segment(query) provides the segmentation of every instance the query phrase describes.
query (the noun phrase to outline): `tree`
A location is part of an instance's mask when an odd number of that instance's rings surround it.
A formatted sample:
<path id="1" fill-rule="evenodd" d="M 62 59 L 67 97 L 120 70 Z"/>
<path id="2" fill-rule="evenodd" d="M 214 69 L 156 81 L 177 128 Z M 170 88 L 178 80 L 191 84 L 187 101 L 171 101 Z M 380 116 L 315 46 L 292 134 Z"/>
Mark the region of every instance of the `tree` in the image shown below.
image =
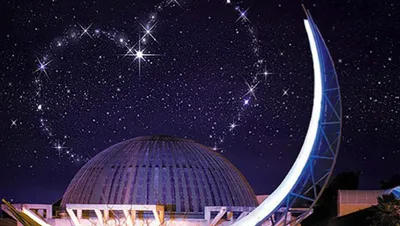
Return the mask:
<path id="1" fill-rule="evenodd" d="M 390 194 L 392 195 L 384 195 L 380 197 L 378 197 L 378 204 L 375 209 L 373 217 L 373 221 L 372 225 L 375 226 L 383 226 L 381 225 L 390 226 L 400 226 L 400 200 L 397 200 L 394 195 Z"/>

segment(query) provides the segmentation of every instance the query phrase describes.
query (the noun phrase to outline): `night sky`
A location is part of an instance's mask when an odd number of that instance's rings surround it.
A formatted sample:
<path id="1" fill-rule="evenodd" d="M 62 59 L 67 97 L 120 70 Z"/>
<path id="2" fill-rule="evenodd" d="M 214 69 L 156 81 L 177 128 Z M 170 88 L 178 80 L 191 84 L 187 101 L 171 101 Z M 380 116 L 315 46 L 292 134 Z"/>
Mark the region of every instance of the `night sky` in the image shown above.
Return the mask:
<path id="1" fill-rule="evenodd" d="M 189 138 L 211 147 L 225 156 L 245 175 L 257 194 L 271 193 L 287 173 L 301 148 L 310 121 L 313 92 L 313 71 L 311 55 L 303 21 L 305 17 L 300 0 L 261 0 L 237 1 L 227 4 L 225 0 L 67 1 L 2 1 L 0 12 L 0 196 L 15 202 L 51 203 L 61 197 L 71 179 L 87 160 L 106 148 L 120 141 L 144 135 L 165 134 Z M 363 172 L 360 187 L 366 189 L 379 188 L 379 181 L 399 172 L 400 150 L 400 70 L 399 66 L 400 34 L 400 2 L 396 0 L 341 1 L 337 0 L 309 0 L 303 2 L 310 10 L 326 41 L 336 65 L 342 90 L 343 112 L 343 134 L 336 172 L 355 170 Z"/>

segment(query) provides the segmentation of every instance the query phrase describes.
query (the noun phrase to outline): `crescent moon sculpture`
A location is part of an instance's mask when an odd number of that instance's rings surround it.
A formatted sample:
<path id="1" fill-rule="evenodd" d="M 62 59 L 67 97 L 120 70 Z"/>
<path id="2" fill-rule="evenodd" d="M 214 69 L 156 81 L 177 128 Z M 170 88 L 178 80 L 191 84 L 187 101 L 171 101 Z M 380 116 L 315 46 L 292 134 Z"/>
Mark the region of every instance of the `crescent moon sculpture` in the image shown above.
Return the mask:
<path id="1" fill-rule="evenodd" d="M 263 202 L 255 209 L 246 216 L 236 221 L 233 225 L 238 226 L 259 225 L 268 220 L 271 225 L 287 225 L 293 223 L 290 217 L 293 211 L 292 205 L 298 201 L 306 202 L 310 207 L 301 213 L 297 212 L 298 215 L 295 223 L 299 222 L 311 213 L 313 208 L 326 186 L 333 171 L 336 161 L 340 142 L 342 122 L 342 114 L 340 90 L 337 74 L 330 54 L 322 36 L 313 20 L 309 11 L 304 8 L 307 17 L 304 21 L 305 27 L 308 37 L 312 55 L 314 71 L 314 96 L 312 113 L 307 133 L 301 150 L 289 172 L 275 191 Z"/>

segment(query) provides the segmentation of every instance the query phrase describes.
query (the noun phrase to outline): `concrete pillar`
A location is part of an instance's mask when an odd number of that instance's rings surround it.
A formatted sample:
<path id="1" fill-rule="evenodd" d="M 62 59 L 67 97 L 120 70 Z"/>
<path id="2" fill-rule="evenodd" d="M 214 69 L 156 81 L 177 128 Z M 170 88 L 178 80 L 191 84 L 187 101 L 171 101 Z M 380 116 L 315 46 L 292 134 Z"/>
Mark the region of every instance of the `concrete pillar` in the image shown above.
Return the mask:
<path id="1" fill-rule="evenodd" d="M 233 219 L 233 212 L 227 212 L 227 219 L 228 221 L 232 221 Z"/>
<path id="2" fill-rule="evenodd" d="M 136 210 L 131 210 L 131 218 L 133 222 L 134 223 L 135 223 L 136 217 Z"/>
<path id="3" fill-rule="evenodd" d="M 164 210 L 160 210 L 162 211 L 159 211 L 159 214 L 161 223 L 165 222 L 164 221 Z"/>
<path id="4" fill-rule="evenodd" d="M 38 209 L 38 212 L 37 210 L 39 217 L 40 215 L 43 219 L 44 217 L 44 210 L 42 209 Z"/>
<path id="5" fill-rule="evenodd" d="M 98 219 L 99 223 L 100 226 L 104 226 L 103 216 L 102 215 L 101 210 L 96 209 L 94 210 Z"/>
<path id="6" fill-rule="evenodd" d="M 52 219 L 53 216 L 52 213 L 53 215 L 52 211 L 52 207 L 50 204 L 46 209 L 46 219 Z"/>
<path id="7" fill-rule="evenodd" d="M 134 224 L 134 222 L 132 222 L 132 218 L 130 214 L 130 211 L 126 209 L 124 209 L 123 212 L 128 226 L 133 226 Z"/>
<path id="8" fill-rule="evenodd" d="M 72 221 L 74 226 L 80 226 L 80 222 L 76 215 L 75 214 L 74 210 L 72 209 L 67 208 L 67 212 L 69 215 Z"/>
<path id="9" fill-rule="evenodd" d="M 104 210 L 104 220 L 106 223 L 109 219 L 109 210 Z"/>
<path id="10" fill-rule="evenodd" d="M 82 209 L 77 209 L 77 217 L 78 219 L 82 219 Z"/>
<path id="11" fill-rule="evenodd" d="M 203 208 L 205 209 L 205 220 L 209 223 L 211 220 L 211 215 L 210 211 L 208 207 Z"/>

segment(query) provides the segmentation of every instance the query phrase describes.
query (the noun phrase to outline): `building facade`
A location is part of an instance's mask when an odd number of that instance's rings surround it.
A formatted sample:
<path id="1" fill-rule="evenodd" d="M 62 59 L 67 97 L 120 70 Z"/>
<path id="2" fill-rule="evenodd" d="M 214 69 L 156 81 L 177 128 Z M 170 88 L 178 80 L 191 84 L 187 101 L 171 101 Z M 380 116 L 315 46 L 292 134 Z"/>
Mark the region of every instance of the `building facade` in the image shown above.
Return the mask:
<path id="1" fill-rule="evenodd" d="M 230 225 L 250 212 L 268 196 L 256 197 L 250 185 L 241 173 L 224 157 L 210 148 L 191 140 L 162 135 L 139 137 L 116 144 L 99 153 L 83 166 L 74 177 L 65 192 L 60 204 L 55 206 L 50 205 L 26 204 L 12 206 L 24 216 L 32 219 L 40 225 L 68 226 L 73 225 L 208 225 Z M 10 214 L 10 209 L 3 205 L 2 209 Z"/>

